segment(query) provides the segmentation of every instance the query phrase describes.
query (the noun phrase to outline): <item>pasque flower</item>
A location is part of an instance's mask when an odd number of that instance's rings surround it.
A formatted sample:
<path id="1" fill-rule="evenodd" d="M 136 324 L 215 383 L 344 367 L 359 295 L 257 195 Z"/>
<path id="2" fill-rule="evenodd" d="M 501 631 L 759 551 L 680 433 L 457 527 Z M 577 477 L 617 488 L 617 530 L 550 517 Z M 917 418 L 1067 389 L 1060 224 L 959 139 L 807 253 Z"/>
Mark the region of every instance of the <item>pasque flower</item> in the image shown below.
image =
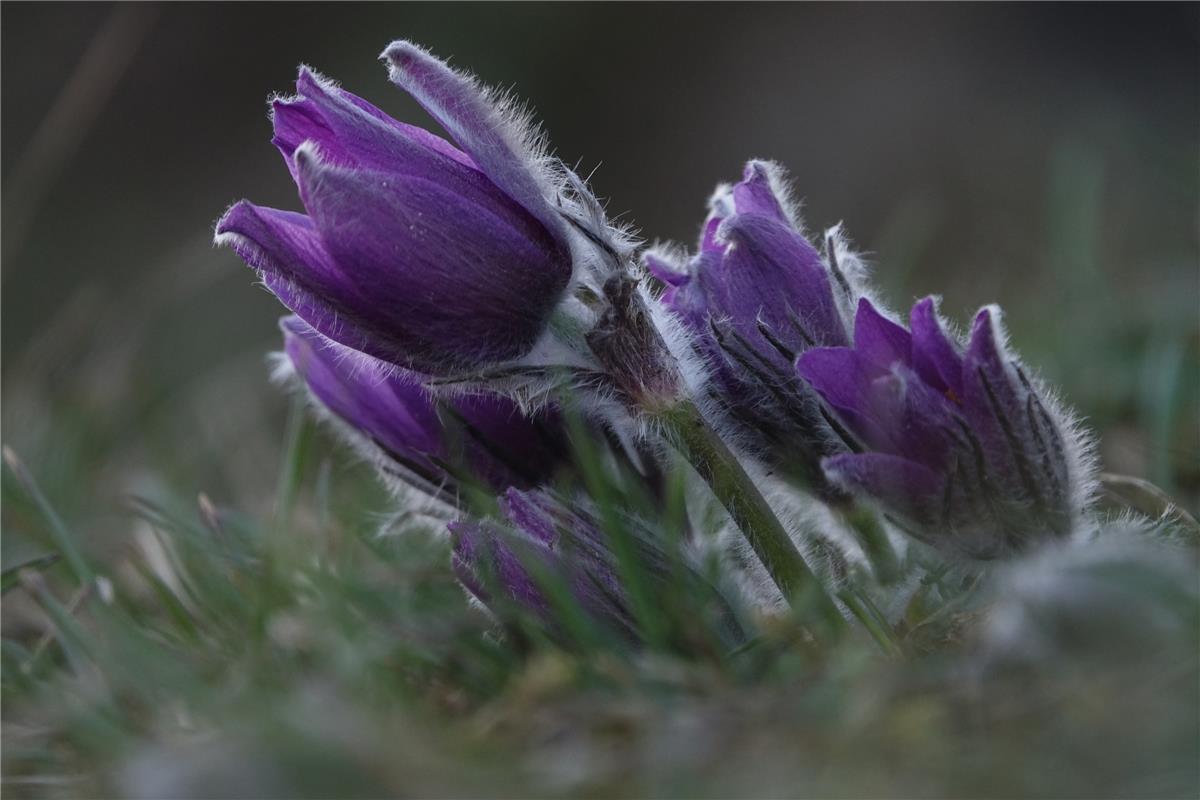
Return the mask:
<path id="1" fill-rule="evenodd" d="M 305 214 L 236 203 L 217 224 L 217 242 L 232 245 L 287 307 L 320 335 L 365 357 L 422 375 L 426 383 L 502 391 L 528 404 L 544 404 L 558 389 L 571 388 L 590 418 L 602 420 L 629 450 L 646 433 L 661 434 L 690 460 L 713 488 L 787 598 L 800 598 L 812 584 L 811 573 L 759 491 L 685 391 L 684 379 L 632 268 L 633 239 L 607 221 L 602 205 L 571 172 L 545 154 L 527 122 L 475 83 L 413 44 L 397 41 L 383 53 L 393 81 L 410 94 L 448 131 L 455 144 L 400 122 L 307 69 L 300 69 L 296 96 L 273 102 L 274 140 L 298 186 Z M 745 408 L 779 392 L 779 375 L 798 385 L 789 364 L 799 347 L 840 343 L 838 303 L 827 275 L 771 186 L 770 168 L 752 163 L 751 172 L 716 211 L 712 255 L 728 262 L 712 289 L 708 333 L 759 394 Z M 450 472 L 423 445 L 412 445 L 413 430 L 388 430 L 370 400 L 343 403 L 332 412 L 396 456 L 416 451 L 415 465 Z M 831 439 L 812 397 L 799 393 L 799 405 L 778 412 L 803 433 L 801 453 L 825 453 Z M 756 277 L 786 285 L 784 304 L 768 302 L 778 290 L 755 281 Z M 766 363 L 766 371 L 747 360 L 747 348 Z M 833 620 L 837 609 L 825 602 L 819 611 Z M 742 300 L 747 286 L 757 286 L 757 294 Z"/>
<path id="2" fill-rule="evenodd" d="M 831 240 L 827 263 L 802 233 L 775 165 L 753 160 L 746 166 L 741 183 L 720 187 L 712 200 L 697 253 L 684 264 L 672 263 L 669 254 L 651 252 L 644 259 L 649 270 L 667 285 L 660 299 L 685 326 L 709 375 L 708 392 L 751 450 L 760 453 L 776 468 L 796 472 L 818 487 L 822 482 L 818 459 L 842 449 L 812 393 L 794 373 L 794 357 L 814 347 L 848 344 L 848 311 L 858 291 L 837 263 L 835 240 Z"/>
<path id="3" fill-rule="evenodd" d="M 525 415 L 512 400 L 489 392 L 435 399 L 413 374 L 333 342 L 298 317 L 292 316 L 282 319 L 287 363 L 303 382 L 314 402 L 340 424 L 344 432 L 374 458 L 383 470 L 436 496 L 443 496 L 463 482 L 478 482 L 494 493 L 512 486 L 528 488 L 547 482 L 566 462 L 568 450 L 562 421 L 551 409 Z"/>
<path id="4" fill-rule="evenodd" d="M 797 371 L 820 395 L 854 437 L 861 452 L 831 456 L 822 463 L 829 478 L 846 489 L 877 500 L 912 535 L 953 554 L 976 559 L 991 559 L 1017 552 L 1036 540 L 1067 536 L 1079 516 L 1089 481 L 1087 449 L 1071 422 L 1007 350 L 997 307 L 986 307 L 977 314 L 965 347 L 946 333 L 930 297 L 916 303 L 910 317 L 911 332 L 880 314 L 865 298 L 858 303 L 853 347 L 813 348 L 799 357 Z"/>
<path id="5" fill-rule="evenodd" d="M 499 498 L 499 520 L 459 520 L 450 524 L 453 547 L 453 566 L 461 582 L 474 597 L 504 618 L 513 610 L 532 615 L 556 636 L 565 634 L 563 602 L 575 604 L 590 621 L 631 645 L 643 642 L 646 633 L 639 624 L 627 582 L 620 568 L 610 532 L 578 502 L 568 503 L 548 491 L 522 491 L 510 489 Z M 743 634 L 731 609 L 720 593 L 678 556 L 670 557 L 640 520 L 623 514 L 620 522 L 650 595 L 687 585 L 702 602 L 711 602 L 721 617 L 724 634 L 738 641 Z"/>
<path id="6" fill-rule="evenodd" d="M 572 275 L 571 249 L 565 224 L 553 204 L 537 151 L 472 79 L 456 72 L 415 45 L 397 41 L 384 52 L 393 81 L 415 98 L 452 136 L 458 147 L 431 133 L 399 121 L 306 68 L 300 69 L 296 96 L 272 101 L 274 140 L 296 182 L 305 215 L 238 202 L 217 222 L 217 241 L 232 245 L 287 307 L 326 337 L 385 361 L 428 374 L 441 375 L 517 358 L 529 351 L 540 338 Z"/>

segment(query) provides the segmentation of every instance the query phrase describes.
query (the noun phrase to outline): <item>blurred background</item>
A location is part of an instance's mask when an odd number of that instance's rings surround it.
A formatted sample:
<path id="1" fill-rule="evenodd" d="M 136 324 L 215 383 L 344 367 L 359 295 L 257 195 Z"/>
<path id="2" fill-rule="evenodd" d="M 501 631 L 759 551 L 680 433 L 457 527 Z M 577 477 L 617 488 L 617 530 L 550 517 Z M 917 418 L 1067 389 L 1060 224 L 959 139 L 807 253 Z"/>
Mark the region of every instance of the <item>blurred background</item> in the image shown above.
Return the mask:
<path id="1" fill-rule="evenodd" d="M 211 225 L 238 198 L 298 210 L 293 184 L 270 142 L 265 99 L 288 91 L 297 63 L 306 62 L 401 119 L 432 124 L 389 82 L 375 55 L 393 38 L 413 38 L 493 84 L 515 88 L 542 120 L 560 157 L 588 173 L 613 214 L 637 224 L 646 238 L 694 243 L 713 185 L 736 178 L 747 157 L 775 158 L 789 169 L 813 231 L 844 220 L 894 307 L 904 309 L 925 293 L 942 293 L 946 312 L 962 322 L 982 303 L 1003 303 L 1015 345 L 1102 434 L 1105 467 L 1149 478 L 1195 509 L 1200 487 L 1198 176 L 1200 9 L 1197 5 L 546 5 L 8 4 L 2 6 L 2 280 L 3 439 L 25 458 L 64 514 L 96 544 L 127 529 L 121 498 L 160 481 L 253 512 L 272 495 L 286 402 L 269 383 L 266 353 L 276 347 L 279 307 L 231 252 L 211 248 Z M 20 547 L 20 532 L 9 530 L 4 549 Z"/>

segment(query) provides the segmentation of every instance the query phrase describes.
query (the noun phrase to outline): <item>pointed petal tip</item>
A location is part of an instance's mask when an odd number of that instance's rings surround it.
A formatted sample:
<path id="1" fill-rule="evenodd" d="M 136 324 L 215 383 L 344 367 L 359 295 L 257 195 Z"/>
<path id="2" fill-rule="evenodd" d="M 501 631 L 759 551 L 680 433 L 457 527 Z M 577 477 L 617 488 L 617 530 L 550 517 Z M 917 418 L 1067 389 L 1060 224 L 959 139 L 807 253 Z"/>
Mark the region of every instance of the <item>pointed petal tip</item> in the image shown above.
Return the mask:
<path id="1" fill-rule="evenodd" d="M 928 340 L 935 337 L 953 349 L 954 345 L 953 337 L 947 330 L 942 320 L 941 313 L 942 297 L 938 295 L 929 295 L 915 302 L 909 314 L 909 326 L 915 337 L 928 344 Z"/>
<path id="2" fill-rule="evenodd" d="M 230 206 L 215 223 L 213 245 L 234 247 L 241 234 L 240 231 L 247 216 L 253 215 L 255 211 L 254 205 L 246 199 L 240 199 Z"/>
<path id="3" fill-rule="evenodd" d="M 214 225 L 214 245 L 237 247 L 244 244 L 251 244 L 257 246 L 256 233 L 265 225 L 269 227 L 281 224 L 288 224 L 292 225 L 307 224 L 307 219 L 300 213 L 259 206 L 246 199 L 241 199 L 231 205 Z"/>
<path id="4" fill-rule="evenodd" d="M 297 83 L 298 89 L 301 85 L 308 84 L 315 84 L 324 82 L 327 80 L 320 72 L 309 65 L 301 62 L 297 67 Z"/>
<path id="5" fill-rule="evenodd" d="M 936 295 L 929 295 L 915 302 L 912 310 L 912 314 L 917 314 L 919 310 L 921 314 L 936 313 L 940 304 L 940 296 Z"/>
<path id="6" fill-rule="evenodd" d="M 961 397 L 963 392 L 961 344 L 956 335 L 948 333 L 939 315 L 941 296 L 931 295 L 916 302 L 910 313 L 910 327 L 913 338 L 912 356 L 914 368 L 924 381 L 944 392 L 949 392 L 952 399 Z"/>
<path id="7" fill-rule="evenodd" d="M 860 297 L 856 307 L 856 323 L 859 316 L 865 317 L 868 315 L 879 316 L 879 313 L 866 295 Z"/>
<path id="8" fill-rule="evenodd" d="M 285 337 L 292 337 L 311 338 L 315 335 L 319 335 L 310 325 L 297 315 L 291 314 L 280 318 L 277 323 L 280 330 Z"/>
<path id="9" fill-rule="evenodd" d="M 385 62 L 391 70 L 402 70 L 408 67 L 415 60 L 440 60 L 435 57 L 429 49 L 412 41 L 402 39 L 391 42 L 382 52 L 379 57 L 381 61 Z"/>
<path id="10" fill-rule="evenodd" d="M 1002 318 L 1002 311 L 997 304 L 989 304 L 980 308 L 976 314 L 973 321 L 973 329 L 1001 322 Z"/>
<path id="11" fill-rule="evenodd" d="M 772 162 L 760 159 L 751 159 L 745 165 L 743 171 L 743 181 L 760 180 L 765 180 L 769 179 L 770 173 L 774 166 Z"/>
<path id="12" fill-rule="evenodd" d="M 329 82 L 324 76 L 303 64 L 298 67 L 296 86 L 298 99 L 306 99 L 316 95 L 324 94 Z"/>
<path id="13" fill-rule="evenodd" d="M 998 355 L 1005 351 L 1006 336 L 1003 325 L 1003 313 L 998 304 L 989 304 L 980 308 L 973 319 L 968 347 L 968 351 L 974 351 L 978 353 L 992 352 Z"/>
<path id="14" fill-rule="evenodd" d="M 909 331 L 880 311 L 865 296 L 860 298 L 856 310 L 854 326 L 854 346 L 864 358 L 883 369 L 889 369 L 891 365 L 898 362 L 907 364 L 911 362 L 911 351 L 912 339 Z"/>

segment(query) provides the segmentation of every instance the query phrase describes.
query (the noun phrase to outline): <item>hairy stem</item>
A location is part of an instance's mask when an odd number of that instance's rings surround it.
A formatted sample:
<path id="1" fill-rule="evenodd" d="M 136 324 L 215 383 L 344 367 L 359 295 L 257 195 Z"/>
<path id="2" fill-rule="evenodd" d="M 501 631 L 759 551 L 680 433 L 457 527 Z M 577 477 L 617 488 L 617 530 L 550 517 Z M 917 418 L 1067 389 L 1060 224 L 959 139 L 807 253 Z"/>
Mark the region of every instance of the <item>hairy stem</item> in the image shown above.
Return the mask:
<path id="1" fill-rule="evenodd" d="M 838 630 L 844 626 L 844 619 L 818 579 L 811 571 L 763 496 L 733 454 L 692 403 L 686 401 L 656 415 L 667 438 L 687 459 L 708 484 L 747 540 L 776 585 L 795 611 L 811 614 L 828 628 Z"/>

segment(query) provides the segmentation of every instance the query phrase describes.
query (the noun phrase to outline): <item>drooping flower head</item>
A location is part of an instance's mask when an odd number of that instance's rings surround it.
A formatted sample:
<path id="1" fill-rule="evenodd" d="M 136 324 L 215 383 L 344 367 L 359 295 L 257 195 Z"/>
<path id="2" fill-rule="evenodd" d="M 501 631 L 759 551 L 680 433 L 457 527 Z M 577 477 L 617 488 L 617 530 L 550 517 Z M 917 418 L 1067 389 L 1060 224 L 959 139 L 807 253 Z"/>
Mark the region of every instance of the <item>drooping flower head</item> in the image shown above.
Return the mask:
<path id="1" fill-rule="evenodd" d="M 1082 511 L 1090 483 L 1087 450 L 1070 422 L 1006 348 L 997 307 L 985 307 L 976 316 L 965 348 L 945 331 L 930 297 L 914 305 L 908 330 L 883 316 L 865 299 L 860 301 L 855 320 L 854 346 L 813 349 L 799 357 L 798 372 L 819 394 L 860 444 L 862 452 L 832 456 L 824 461 L 825 472 L 836 484 L 876 500 L 915 537 L 951 553 L 976 559 L 991 559 L 1017 552 L 1036 540 L 1068 536 Z"/>
<path id="2" fill-rule="evenodd" d="M 506 606 L 531 615 L 556 636 L 565 633 L 563 601 L 577 605 L 590 621 L 629 644 L 642 643 L 645 633 L 640 627 L 608 532 L 580 503 L 568 503 L 546 491 L 523 492 L 512 488 L 499 498 L 500 520 L 461 520 L 450 524 L 453 546 L 453 566 L 461 582 L 475 598 L 504 618 Z M 681 560 L 671 560 L 642 522 L 630 516 L 621 517 L 649 593 L 679 591 L 683 585 L 715 607 L 724 633 L 733 641 L 741 639 L 741 628 L 723 596 Z M 555 598 L 556 588 L 568 596 Z"/>
<path id="3" fill-rule="evenodd" d="M 458 147 L 431 133 L 399 121 L 306 68 L 300 69 L 295 97 L 273 101 L 274 140 L 298 186 L 305 214 L 260 207 L 243 200 L 231 208 L 216 225 L 217 241 L 232 245 L 284 304 L 325 337 L 393 364 L 435 376 L 518 358 L 535 346 L 572 276 L 572 255 L 566 226 L 556 210 L 535 147 L 521 138 L 496 104 L 474 82 L 412 44 L 397 41 L 384 52 L 393 81 L 415 98 L 452 136 Z"/>
<path id="4" fill-rule="evenodd" d="M 285 356 L 317 404 L 341 424 L 349 437 L 367 451 L 384 471 L 435 496 L 451 495 L 462 481 L 477 482 L 494 492 L 513 486 L 529 489 L 549 481 L 566 462 L 568 451 L 563 423 L 551 409 L 527 415 L 506 397 L 488 393 L 435 399 L 413 374 L 333 342 L 294 315 L 281 321 L 285 339 Z"/>
<path id="5" fill-rule="evenodd" d="M 707 390 L 750 445 L 777 468 L 799 471 L 810 483 L 822 484 L 818 460 L 841 449 L 810 390 L 794 375 L 794 358 L 812 347 L 844 346 L 849 342 L 848 310 L 859 291 L 838 264 L 836 239 L 831 238 L 828 260 L 824 260 L 804 235 L 782 187 L 778 168 L 766 162 L 750 161 L 739 184 L 719 188 L 712 201 L 697 253 L 683 265 L 673 264 L 661 252 L 647 254 L 646 267 L 667 286 L 660 299 L 687 328 L 711 379 Z"/>

